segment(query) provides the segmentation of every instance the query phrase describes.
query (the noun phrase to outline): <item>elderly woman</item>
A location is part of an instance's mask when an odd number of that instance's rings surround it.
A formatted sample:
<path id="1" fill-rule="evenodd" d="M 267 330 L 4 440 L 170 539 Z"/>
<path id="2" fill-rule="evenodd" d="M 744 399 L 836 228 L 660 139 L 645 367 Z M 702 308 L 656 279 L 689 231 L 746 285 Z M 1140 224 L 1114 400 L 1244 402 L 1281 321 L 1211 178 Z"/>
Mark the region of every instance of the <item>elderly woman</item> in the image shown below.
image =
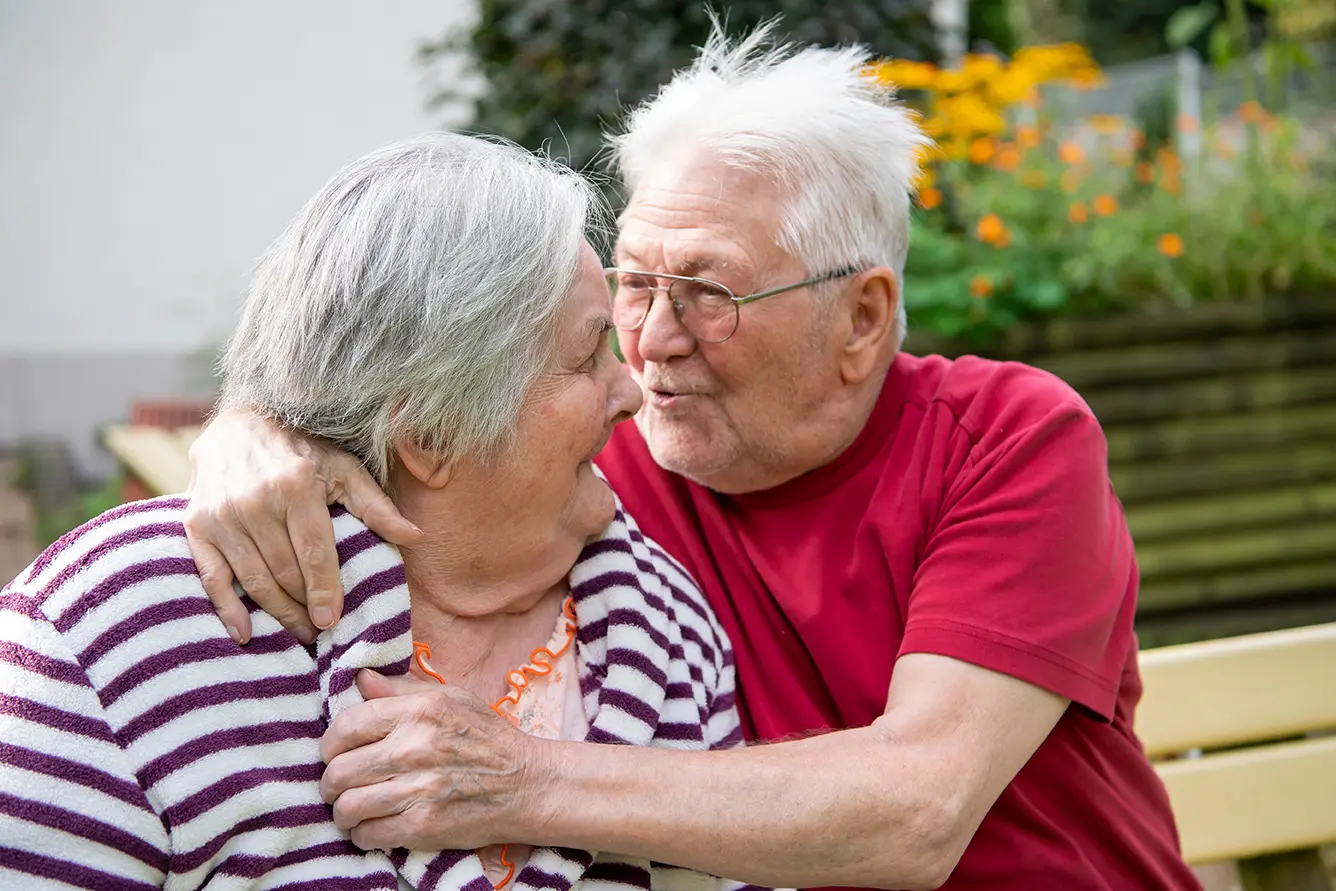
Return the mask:
<path id="1" fill-rule="evenodd" d="M 571 888 L 586 881 L 631 888 L 711 888 L 721 880 L 631 857 L 518 844 L 445 852 L 360 850 L 322 797 L 322 735 L 346 708 L 367 699 L 427 688 L 478 709 L 489 706 L 521 731 L 546 737 L 677 748 L 725 748 L 740 742 L 729 644 L 691 579 L 636 528 L 590 463 L 617 424 L 638 410 L 641 394 L 609 348 L 609 295 L 595 254 L 583 237 L 597 200 L 585 181 L 510 145 L 439 133 L 390 146 L 346 166 L 310 202 L 264 257 L 225 359 L 224 403 L 247 406 L 299 434 L 325 438 L 359 457 L 423 534 L 420 545 L 398 551 L 341 510 L 333 523 L 347 603 L 338 627 L 304 646 L 258 610 L 247 647 L 216 618 L 186 543 L 181 497 L 123 505 L 65 536 L 3 590 L 0 627 L 0 886 L 114 888 L 275 886 L 318 889 Z M 489 795 L 477 780 L 446 792 L 458 802 Z M 364 748 L 385 760 L 386 739 Z"/>

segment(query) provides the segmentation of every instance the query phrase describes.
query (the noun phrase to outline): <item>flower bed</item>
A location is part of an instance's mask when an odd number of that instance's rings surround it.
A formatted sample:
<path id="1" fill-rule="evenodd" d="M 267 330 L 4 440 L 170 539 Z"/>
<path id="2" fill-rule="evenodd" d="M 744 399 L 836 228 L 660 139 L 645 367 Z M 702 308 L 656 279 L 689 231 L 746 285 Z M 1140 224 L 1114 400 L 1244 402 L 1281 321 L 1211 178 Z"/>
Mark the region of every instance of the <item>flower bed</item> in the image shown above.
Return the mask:
<path id="1" fill-rule="evenodd" d="M 1097 88 L 1101 72 L 1080 46 L 1066 45 L 1022 49 L 1010 61 L 970 55 L 958 70 L 942 70 L 923 63 L 889 61 L 872 68 L 874 76 L 900 86 L 939 145 L 925 160 L 904 283 L 912 327 L 981 346 L 1020 321 L 1057 314 L 1086 315 L 1141 307 L 1336 288 L 1336 184 L 1331 135 L 1311 131 L 1298 120 L 1270 114 L 1254 101 L 1213 122 L 1178 116 L 1167 139 L 1150 138 L 1130 120 L 1098 116 L 1061 129 L 1046 117 L 1043 87 Z"/>

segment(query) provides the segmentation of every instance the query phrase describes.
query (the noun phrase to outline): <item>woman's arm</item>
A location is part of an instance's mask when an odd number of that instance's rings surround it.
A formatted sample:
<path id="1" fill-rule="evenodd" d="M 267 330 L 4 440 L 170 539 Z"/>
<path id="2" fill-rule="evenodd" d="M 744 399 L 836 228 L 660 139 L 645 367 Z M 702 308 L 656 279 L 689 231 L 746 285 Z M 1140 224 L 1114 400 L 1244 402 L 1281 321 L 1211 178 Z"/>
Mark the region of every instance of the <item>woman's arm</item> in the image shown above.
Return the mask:
<path id="1" fill-rule="evenodd" d="M 42 879 L 78 888 L 160 888 L 166 878 L 171 849 L 163 823 L 151 807 L 104 716 L 101 703 L 78 662 L 32 598 L 12 586 L 0 593 L 0 748 L 0 888 L 28 888 Z"/>
<path id="2" fill-rule="evenodd" d="M 299 640 L 308 644 L 320 629 L 331 627 L 341 615 L 343 593 L 328 504 L 340 503 L 386 541 L 401 545 L 415 544 L 422 532 L 402 516 L 356 458 L 326 443 L 295 434 L 251 413 L 234 409 L 218 413 L 190 448 L 192 470 L 185 524 L 188 540 L 206 591 L 229 632 L 240 644 L 251 638 L 249 614 L 233 587 L 234 580 L 263 609 L 274 616 Z"/>

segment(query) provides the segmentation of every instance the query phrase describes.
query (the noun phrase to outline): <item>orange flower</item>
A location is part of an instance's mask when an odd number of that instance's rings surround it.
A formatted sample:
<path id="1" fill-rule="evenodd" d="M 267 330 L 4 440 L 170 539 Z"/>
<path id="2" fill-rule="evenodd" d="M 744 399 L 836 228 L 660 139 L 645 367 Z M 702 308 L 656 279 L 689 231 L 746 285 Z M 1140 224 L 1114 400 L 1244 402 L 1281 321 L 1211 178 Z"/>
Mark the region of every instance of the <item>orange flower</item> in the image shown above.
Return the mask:
<path id="1" fill-rule="evenodd" d="M 1130 166 L 1133 160 L 1133 154 L 1131 150 L 1127 148 L 1119 148 L 1114 150 L 1112 157 L 1114 162 L 1117 166 L 1124 167 Z"/>
<path id="2" fill-rule="evenodd" d="M 1170 149 L 1166 148 L 1161 148 L 1157 153 L 1157 159 L 1161 167 L 1168 173 L 1178 173 L 1181 169 L 1181 161 L 1177 155 Z"/>
<path id="3" fill-rule="evenodd" d="M 1233 145 L 1223 138 L 1218 138 L 1215 142 L 1214 147 L 1216 152 L 1221 158 L 1228 159 L 1234 158 L 1237 152 Z"/>
<path id="4" fill-rule="evenodd" d="M 1033 148 L 1038 146 L 1040 142 L 1040 135 L 1038 130 L 1035 126 L 1029 125 L 1021 125 L 1016 128 L 1016 138 L 1018 143 L 1025 148 Z"/>
<path id="5" fill-rule="evenodd" d="M 1200 128 L 1200 121 L 1194 116 L 1187 114 L 1179 114 L 1176 118 L 1176 126 L 1178 131 L 1182 133 L 1196 133 Z"/>
<path id="6" fill-rule="evenodd" d="M 1133 129 L 1130 133 L 1130 139 L 1133 150 L 1139 150 L 1145 146 L 1145 137 L 1144 132 L 1138 129 Z"/>
<path id="7" fill-rule="evenodd" d="M 1021 152 L 1015 145 L 1007 143 L 1001 146 L 998 151 L 994 163 L 996 168 L 1004 172 L 1014 172 L 1019 166 L 1021 162 Z"/>
<path id="8" fill-rule="evenodd" d="M 1166 171 L 1161 180 L 1161 185 L 1164 190 L 1170 194 L 1177 195 L 1181 190 L 1181 181 L 1176 172 L 1172 172 Z"/>
<path id="9" fill-rule="evenodd" d="M 942 204 L 943 197 L 941 191 L 934 187 L 929 187 L 920 190 L 918 194 L 918 204 L 924 209 L 929 210 L 934 209 Z"/>
<path id="10" fill-rule="evenodd" d="M 1165 256 L 1171 258 L 1175 258 L 1179 256 L 1183 253 L 1184 247 L 1181 237 L 1176 234 L 1170 233 L 1166 233 L 1159 236 L 1157 240 L 1157 249 Z"/>
<path id="11" fill-rule="evenodd" d="M 1255 100 L 1251 100 L 1241 104 L 1237 110 L 1240 118 L 1247 123 L 1259 123 L 1265 119 L 1266 113 L 1260 104 Z"/>
<path id="12" fill-rule="evenodd" d="M 1069 194 L 1077 191 L 1081 182 L 1081 176 L 1076 170 L 1068 170 L 1062 174 L 1060 184 L 1063 190 Z"/>
<path id="13" fill-rule="evenodd" d="M 1028 170 L 1021 173 L 1021 181 L 1024 186 L 1031 189 L 1037 189 L 1042 188 L 1047 185 L 1047 177 L 1043 172 L 1034 170 Z"/>
<path id="14" fill-rule="evenodd" d="M 1118 205 L 1115 197 L 1106 193 L 1095 197 L 1092 202 L 1092 206 L 1095 212 L 1102 216 L 1109 216 L 1117 211 Z"/>
<path id="15" fill-rule="evenodd" d="M 981 299 L 985 299 L 991 296 L 994 289 L 991 280 L 982 274 L 977 274 L 971 279 L 969 287 L 972 294 L 976 298 Z"/>
<path id="16" fill-rule="evenodd" d="M 994 213 L 989 213 L 980 219 L 976 228 L 976 234 L 979 240 L 988 244 L 995 244 L 1003 238 L 1006 233 L 1006 228 L 1000 217 Z"/>
<path id="17" fill-rule="evenodd" d="M 1067 217 L 1070 222 L 1079 224 L 1087 221 L 1088 217 L 1087 208 L 1083 203 L 1077 202 L 1068 207 Z"/>
<path id="18" fill-rule="evenodd" d="M 1059 159 L 1064 163 L 1071 165 L 1075 165 L 1083 163 L 1085 159 L 1084 151 L 1078 143 L 1071 141 L 1064 141 L 1059 145 L 1058 152 Z"/>
<path id="19" fill-rule="evenodd" d="M 1148 162 L 1142 161 L 1137 163 L 1135 170 L 1135 177 L 1138 182 L 1145 183 L 1151 183 L 1154 179 L 1154 171 L 1152 165 Z"/>
<path id="20" fill-rule="evenodd" d="M 970 143 L 969 154 L 969 159 L 972 164 L 981 165 L 986 163 L 993 157 L 995 150 L 995 145 L 992 139 L 984 137 L 975 139 Z"/>
<path id="21" fill-rule="evenodd" d="M 1001 248 L 1005 248 L 1011 245 L 1012 241 L 1012 238 L 1010 230 L 1004 230 L 1001 235 L 993 244 L 994 247 Z"/>

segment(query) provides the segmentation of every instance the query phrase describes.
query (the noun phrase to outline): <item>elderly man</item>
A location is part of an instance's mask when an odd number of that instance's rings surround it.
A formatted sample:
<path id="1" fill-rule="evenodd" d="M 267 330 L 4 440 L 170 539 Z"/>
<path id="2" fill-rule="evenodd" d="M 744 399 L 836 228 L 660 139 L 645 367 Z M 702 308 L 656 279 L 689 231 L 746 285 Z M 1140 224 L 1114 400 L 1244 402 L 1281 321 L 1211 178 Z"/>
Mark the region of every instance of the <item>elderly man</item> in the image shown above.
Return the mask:
<path id="1" fill-rule="evenodd" d="M 978 889 L 1183 889 L 1200 887 L 1181 859 L 1167 798 L 1131 728 L 1140 691 L 1133 624 L 1138 578 L 1131 540 L 1107 474 L 1104 436 L 1086 404 L 1058 379 L 1022 365 L 904 355 L 902 285 L 915 150 L 925 142 L 909 114 L 862 74 L 859 50 L 770 50 L 763 31 L 732 47 L 717 33 L 694 65 L 633 114 L 614 151 L 630 194 L 609 276 L 622 350 L 646 397 L 636 425 L 622 425 L 597 461 L 643 528 L 698 579 L 734 643 L 745 733 L 760 744 L 729 754 L 650 751 L 531 739 L 488 724 L 489 758 L 465 758 L 453 740 L 475 729 L 437 694 L 367 679 L 382 697 L 341 718 L 326 739 L 325 794 L 361 846 L 465 847 L 511 839 L 624 852 L 768 885 Z M 328 627 L 340 607 L 329 529 L 315 519 L 326 500 L 342 500 L 388 538 L 415 537 L 348 457 L 235 413 L 219 417 L 195 449 L 193 543 L 221 614 L 245 636 L 246 611 L 229 592 L 232 575 L 299 634 L 313 633 L 291 596 L 307 602 L 311 623 Z"/>

